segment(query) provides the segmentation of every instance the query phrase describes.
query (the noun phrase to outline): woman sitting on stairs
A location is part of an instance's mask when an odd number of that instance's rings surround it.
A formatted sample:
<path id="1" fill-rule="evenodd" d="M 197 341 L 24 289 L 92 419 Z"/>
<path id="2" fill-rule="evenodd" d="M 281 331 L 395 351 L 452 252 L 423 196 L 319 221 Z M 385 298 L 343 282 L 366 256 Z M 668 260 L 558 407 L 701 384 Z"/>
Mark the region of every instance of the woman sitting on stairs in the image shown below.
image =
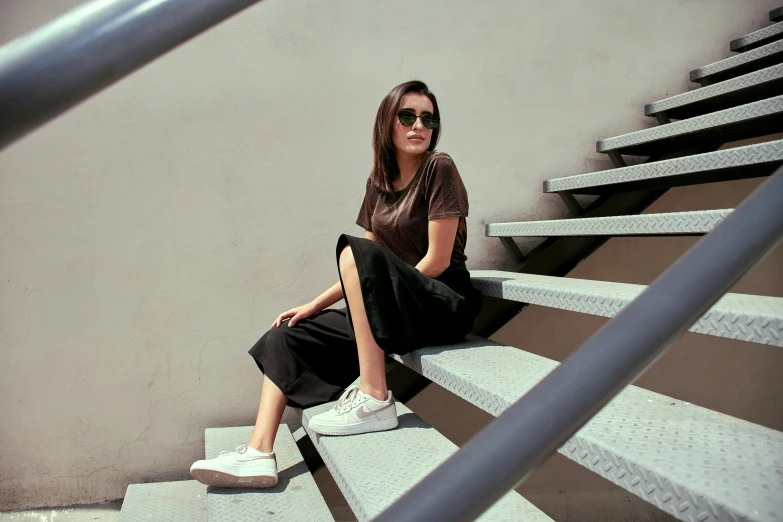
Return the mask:
<path id="1" fill-rule="evenodd" d="M 384 97 L 378 109 L 373 132 L 374 163 L 356 223 L 366 230 L 363 238 L 343 234 L 337 239 L 336 254 L 339 280 L 313 301 L 282 313 L 249 352 L 264 375 L 257 420 L 249 443 L 215 458 L 195 462 L 191 468 L 192 477 L 208 485 L 227 487 L 269 487 L 277 484 L 277 467 L 272 445 L 286 405 L 303 409 L 340 398 L 333 408 L 310 419 L 309 430 L 322 435 L 348 435 L 394 429 L 398 424 L 394 400 L 386 385 L 385 354 L 404 354 L 425 346 L 460 342 L 469 333 L 482 305 L 482 296 L 471 283 L 464 253 L 467 235 L 468 196 L 456 166 L 448 154 L 434 150 L 439 138 L 439 112 L 436 98 L 422 81 L 410 81 L 397 86 Z M 347 307 L 339 309 L 327 308 L 345 297 Z M 359 386 L 348 387 L 359 376 Z"/>

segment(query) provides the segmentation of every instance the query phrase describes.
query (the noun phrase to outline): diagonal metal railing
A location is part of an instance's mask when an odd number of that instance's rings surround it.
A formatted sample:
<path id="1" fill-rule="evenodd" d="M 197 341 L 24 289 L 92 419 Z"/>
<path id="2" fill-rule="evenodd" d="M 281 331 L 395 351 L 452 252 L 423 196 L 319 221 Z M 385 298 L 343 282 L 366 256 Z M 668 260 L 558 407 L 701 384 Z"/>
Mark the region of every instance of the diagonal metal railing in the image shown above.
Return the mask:
<path id="1" fill-rule="evenodd" d="M 381 522 L 458 522 L 475 520 L 507 492 L 521 483 L 624 388 L 635 380 L 666 351 L 669 345 L 699 318 L 741 277 L 783 238 L 783 171 L 781 167 L 736 208 L 734 212 L 688 251 L 621 312 L 605 325 L 523 397 L 487 426 L 457 452 L 374 520 Z"/>
<path id="2" fill-rule="evenodd" d="M 8 43 L 0 49 L 0 150 L 54 117 L 175 47 L 260 0 L 95 0 L 84 4 L 34 31 Z"/>

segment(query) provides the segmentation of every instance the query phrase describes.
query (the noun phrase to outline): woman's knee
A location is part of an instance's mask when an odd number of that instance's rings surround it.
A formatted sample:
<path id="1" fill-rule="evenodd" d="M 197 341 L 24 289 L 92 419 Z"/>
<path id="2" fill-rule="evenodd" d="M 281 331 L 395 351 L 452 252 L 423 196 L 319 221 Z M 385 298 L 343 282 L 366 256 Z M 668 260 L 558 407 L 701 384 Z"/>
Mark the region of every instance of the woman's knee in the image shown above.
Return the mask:
<path id="1" fill-rule="evenodd" d="M 251 351 L 257 354 L 263 352 L 267 352 L 275 350 L 288 349 L 287 332 L 288 325 L 284 323 L 279 327 L 273 327 L 263 334 Z"/>
<path id="2" fill-rule="evenodd" d="M 346 246 L 340 254 L 339 259 L 339 266 L 342 273 L 345 273 L 345 271 L 355 269 L 356 265 L 354 256 L 352 250 L 350 246 Z"/>

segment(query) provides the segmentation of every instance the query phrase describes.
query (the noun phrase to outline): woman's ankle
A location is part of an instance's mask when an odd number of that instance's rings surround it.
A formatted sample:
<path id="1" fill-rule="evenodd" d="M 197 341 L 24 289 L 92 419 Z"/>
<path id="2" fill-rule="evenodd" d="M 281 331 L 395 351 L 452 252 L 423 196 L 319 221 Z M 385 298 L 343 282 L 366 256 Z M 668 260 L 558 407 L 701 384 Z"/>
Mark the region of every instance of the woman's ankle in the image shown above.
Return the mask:
<path id="1" fill-rule="evenodd" d="M 386 401 L 388 393 L 387 388 L 376 388 L 364 387 L 360 386 L 360 391 L 374 398 L 379 401 Z"/>
<path id="2" fill-rule="evenodd" d="M 260 442 L 251 440 L 247 445 L 247 446 L 255 449 L 264 453 L 273 453 L 273 443 L 268 443 Z"/>

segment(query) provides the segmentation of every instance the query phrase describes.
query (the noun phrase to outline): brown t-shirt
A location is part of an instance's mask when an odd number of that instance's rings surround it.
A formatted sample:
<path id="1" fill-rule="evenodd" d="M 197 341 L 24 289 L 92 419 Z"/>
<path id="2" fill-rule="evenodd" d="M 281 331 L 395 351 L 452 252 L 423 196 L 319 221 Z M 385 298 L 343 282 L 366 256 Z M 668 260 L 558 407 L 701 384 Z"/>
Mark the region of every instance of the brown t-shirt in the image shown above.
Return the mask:
<path id="1" fill-rule="evenodd" d="M 390 194 L 383 194 L 371 183 L 371 177 L 367 180 L 365 196 L 356 223 L 376 236 L 379 244 L 412 266 L 416 266 L 428 251 L 428 220 L 451 216 L 460 216 L 449 269 L 464 267 L 467 258 L 464 253 L 467 237 L 466 217 L 468 213 L 468 195 L 455 164 L 449 155 L 443 152 L 431 151 L 408 185 L 396 194 L 398 199 L 394 203 Z"/>

